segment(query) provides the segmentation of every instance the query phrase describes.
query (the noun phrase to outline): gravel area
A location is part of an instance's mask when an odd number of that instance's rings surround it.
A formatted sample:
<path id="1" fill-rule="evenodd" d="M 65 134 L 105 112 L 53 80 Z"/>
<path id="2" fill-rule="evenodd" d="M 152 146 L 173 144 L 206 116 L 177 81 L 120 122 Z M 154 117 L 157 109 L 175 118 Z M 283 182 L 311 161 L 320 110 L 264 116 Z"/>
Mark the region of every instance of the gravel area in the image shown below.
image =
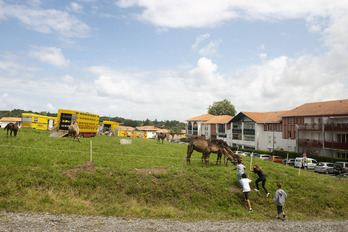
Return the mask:
<path id="1" fill-rule="evenodd" d="M 348 231 L 348 220 L 344 221 L 283 221 L 274 219 L 270 221 L 258 222 L 210 221 L 186 222 L 180 221 L 162 220 L 150 219 L 146 220 L 140 219 L 127 219 L 108 217 L 74 216 L 45 214 L 36 214 L 14 213 L 0 212 L 0 231 L 19 231 L 23 232 L 32 231 L 120 231 L 124 232 L 131 231 L 140 231 L 144 232 L 149 231 L 225 231 L 276 231 L 315 231 L 326 232 L 337 231 L 339 232 Z"/>

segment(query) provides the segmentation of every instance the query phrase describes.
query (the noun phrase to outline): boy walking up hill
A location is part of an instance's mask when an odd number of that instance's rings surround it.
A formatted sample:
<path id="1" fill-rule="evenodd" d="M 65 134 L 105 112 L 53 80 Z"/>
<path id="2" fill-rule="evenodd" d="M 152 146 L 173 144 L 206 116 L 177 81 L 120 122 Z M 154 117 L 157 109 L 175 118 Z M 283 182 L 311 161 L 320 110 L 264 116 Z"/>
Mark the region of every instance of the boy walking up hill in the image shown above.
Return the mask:
<path id="1" fill-rule="evenodd" d="M 274 199 L 272 203 L 277 203 L 277 210 L 278 214 L 276 218 L 279 219 L 281 219 L 281 215 L 283 215 L 282 218 L 283 220 L 287 218 L 286 217 L 284 210 L 283 212 L 283 207 L 285 203 L 285 199 L 287 196 L 286 192 L 283 189 L 282 191 L 282 187 L 281 183 L 278 183 L 277 186 L 278 189 L 275 194 Z"/>

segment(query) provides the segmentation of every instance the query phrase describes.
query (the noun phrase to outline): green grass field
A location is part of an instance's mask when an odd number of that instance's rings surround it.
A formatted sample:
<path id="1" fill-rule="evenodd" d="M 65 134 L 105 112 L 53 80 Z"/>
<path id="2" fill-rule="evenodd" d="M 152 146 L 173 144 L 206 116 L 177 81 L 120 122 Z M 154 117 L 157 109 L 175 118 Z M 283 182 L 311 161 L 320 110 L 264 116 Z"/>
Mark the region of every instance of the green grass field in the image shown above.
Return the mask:
<path id="1" fill-rule="evenodd" d="M 210 167 L 206 168 L 201 162 L 201 154 L 196 152 L 192 154 L 191 165 L 186 165 L 186 153 L 187 145 L 165 142 L 161 144 L 151 139 L 132 139 L 131 145 L 120 145 L 120 137 L 106 137 L 82 138 L 80 143 L 70 138 L 49 138 L 49 132 L 21 128 L 17 137 L 7 137 L 5 131 L 1 130 L 0 139 L 0 209 L 12 212 L 48 212 L 56 214 L 71 214 L 112 216 L 128 218 L 164 218 L 184 220 L 237 220 L 241 221 L 254 220 L 271 220 L 276 216 L 276 206 L 272 202 L 277 182 L 281 182 L 288 196 L 284 209 L 290 220 L 342 220 L 348 218 L 348 179 L 341 179 L 305 171 L 298 175 L 298 169 L 261 160 L 253 160 L 253 164 L 259 164 L 264 170 L 267 177 L 267 187 L 271 194 L 270 198 L 266 198 L 264 191 L 250 193 L 250 200 L 254 211 L 249 213 L 236 177 L 237 171 L 231 171 L 235 166 L 229 163 L 228 167 L 215 165 L 216 155 L 212 153 Z M 248 176 L 255 181 L 258 177 L 247 169 Z M 92 140 L 92 160 L 94 165 L 87 166 L 91 156 L 91 144 Z M 249 170 L 250 158 L 244 158 L 245 164 Z M 87 165 L 78 172 L 77 165 Z M 251 188 L 256 187 L 253 181 Z"/>

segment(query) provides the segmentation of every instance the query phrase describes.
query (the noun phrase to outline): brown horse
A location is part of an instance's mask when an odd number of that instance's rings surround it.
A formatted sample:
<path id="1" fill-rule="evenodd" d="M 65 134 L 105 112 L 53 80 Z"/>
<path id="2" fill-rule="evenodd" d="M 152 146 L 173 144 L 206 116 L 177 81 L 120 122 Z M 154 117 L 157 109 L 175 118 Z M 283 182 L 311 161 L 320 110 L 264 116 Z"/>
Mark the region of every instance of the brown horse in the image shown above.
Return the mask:
<path id="1" fill-rule="evenodd" d="M 162 144 L 163 144 L 163 140 L 166 138 L 166 134 L 165 134 L 161 132 L 157 135 L 157 142 L 161 142 L 159 141 L 162 140 Z"/>
<path id="2" fill-rule="evenodd" d="M 8 132 L 10 129 L 10 136 L 12 136 L 12 132 L 14 132 L 14 136 L 18 135 L 17 134 L 18 128 L 19 128 L 17 124 L 11 123 L 9 123 L 9 125 L 8 123 L 4 129 L 5 131 L 7 128 L 7 135 L 8 137 Z"/>
<path id="3" fill-rule="evenodd" d="M 80 130 L 77 122 L 76 121 L 72 123 L 71 124 L 68 129 L 68 137 L 73 136 L 75 140 L 75 136 L 77 139 L 79 143 L 80 141 Z"/>

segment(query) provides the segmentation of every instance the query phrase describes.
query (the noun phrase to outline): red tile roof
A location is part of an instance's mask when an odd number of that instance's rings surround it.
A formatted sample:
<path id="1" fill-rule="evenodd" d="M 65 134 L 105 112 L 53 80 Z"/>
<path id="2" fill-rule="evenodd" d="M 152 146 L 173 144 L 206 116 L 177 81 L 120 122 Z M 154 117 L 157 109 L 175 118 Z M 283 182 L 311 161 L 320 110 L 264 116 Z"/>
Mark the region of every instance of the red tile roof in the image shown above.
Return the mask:
<path id="1" fill-rule="evenodd" d="M 327 101 L 323 102 L 307 103 L 293 109 L 289 111 L 284 115 L 282 116 L 301 116 L 328 115 L 326 116 L 333 115 L 341 115 L 348 114 L 348 99 L 343 100 Z"/>
<path id="2" fill-rule="evenodd" d="M 209 120 L 215 116 L 210 114 L 209 114 L 206 114 L 199 116 L 189 119 L 185 120 L 188 121 L 205 121 Z"/>
<path id="3" fill-rule="evenodd" d="M 233 118 L 232 116 L 228 115 L 222 115 L 220 116 L 215 116 L 210 119 L 209 120 L 204 122 L 206 124 L 225 124 L 230 122 Z"/>
<path id="4" fill-rule="evenodd" d="M 0 121 L 4 121 L 8 122 L 6 121 L 12 122 L 13 121 L 18 122 L 23 120 L 21 118 L 13 117 L 4 117 L 0 119 Z"/>
<path id="5" fill-rule="evenodd" d="M 286 114 L 289 111 L 277 111 L 273 112 L 240 112 L 242 113 L 257 123 L 274 123 L 281 122 L 282 118 L 282 116 Z"/>
<path id="6" fill-rule="evenodd" d="M 139 131 L 156 131 L 160 129 L 153 126 L 144 126 L 142 127 L 137 127 L 135 128 Z"/>

